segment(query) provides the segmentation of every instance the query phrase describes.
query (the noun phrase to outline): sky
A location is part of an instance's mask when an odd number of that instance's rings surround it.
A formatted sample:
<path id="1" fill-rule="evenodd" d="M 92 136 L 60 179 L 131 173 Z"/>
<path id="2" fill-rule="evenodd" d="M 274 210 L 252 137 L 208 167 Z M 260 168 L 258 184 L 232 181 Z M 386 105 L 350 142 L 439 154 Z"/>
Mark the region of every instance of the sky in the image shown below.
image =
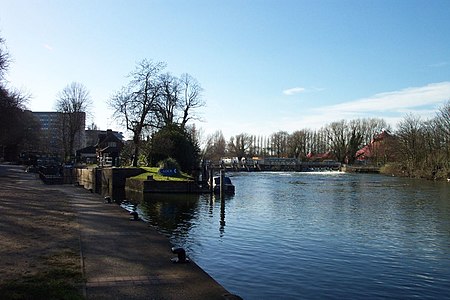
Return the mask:
<path id="1" fill-rule="evenodd" d="M 226 0 L 146 0 L 81 0 L 71 1 L 49 0 L 0 0 L 0 33 L 13 60 L 7 78 L 9 85 L 33 95 L 27 106 L 34 111 L 54 111 L 57 94 L 72 82 L 79 82 L 87 88 L 93 101 L 91 121 L 100 128 L 124 131 L 113 117 L 107 103 L 113 94 L 129 82 L 128 74 L 144 59 L 167 63 L 166 71 L 178 76 L 186 72 L 197 79 L 203 88 L 202 96 L 207 105 L 197 112 L 202 121 L 195 124 L 205 135 L 221 130 L 227 139 L 241 133 L 266 136 L 281 130 L 291 133 L 301 129 L 318 129 L 334 121 L 361 118 L 383 118 L 394 128 L 407 114 L 414 114 L 426 119 L 433 117 L 441 106 L 450 99 L 450 1 L 428 0 L 328 0 Z"/>

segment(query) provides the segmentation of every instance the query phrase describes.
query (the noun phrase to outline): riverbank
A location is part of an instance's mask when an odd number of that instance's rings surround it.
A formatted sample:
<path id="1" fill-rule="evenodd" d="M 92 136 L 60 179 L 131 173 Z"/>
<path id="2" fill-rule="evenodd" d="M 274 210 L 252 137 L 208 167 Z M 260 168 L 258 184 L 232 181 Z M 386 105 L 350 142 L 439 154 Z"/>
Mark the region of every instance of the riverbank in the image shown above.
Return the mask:
<path id="1" fill-rule="evenodd" d="M 56 186 L 43 185 L 34 174 L 25 173 L 20 166 L 0 165 L 0 201 L 1 225 L 0 238 L 4 241 L 0 247 L 0 292 L 4 296 L 6 292 L 18 299 L 42 299 L 50 297 L 54 299 L 63 299 L 72 296 L 73 299 L 234 299 L 227 291 L 193 262 L 182 264 L 175 264 L 171 260 L 175 255 L 171 253 L 169 240 L 143 222 L 131 221 L 128 213 L 116 205 L 105 203 L 102 197 L 77 187 L 66 185 Z M 38 292 L 40 283 L 43 291 L 48 286 L 48 281 L 55 272 L 61 276 L 54 293 L 66 290 L 66 297 L 47 295 L 36 297 L 31 291 Z M 18 290 L 22 295 L 14 296 Z M 31 280 L 33 290 L 30 290 Z"/>

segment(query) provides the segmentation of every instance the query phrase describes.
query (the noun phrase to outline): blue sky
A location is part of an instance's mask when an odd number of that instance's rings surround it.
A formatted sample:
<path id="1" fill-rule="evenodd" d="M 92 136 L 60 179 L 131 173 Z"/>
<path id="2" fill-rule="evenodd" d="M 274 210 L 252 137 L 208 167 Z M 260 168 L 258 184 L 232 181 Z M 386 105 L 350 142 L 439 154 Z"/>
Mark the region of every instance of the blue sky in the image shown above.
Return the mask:
<path id="1" fill-rule="evenodd" d="M 94 100 L 93 120 L 100 128 L 122 130 L 111 117 L 106 101 L 127 82 L 127 76 L 143 58 L 167 62 L 167 70 L 175 75 L 187 72 L 199 80 L 204 90 L 203 96 L 207 106 L 200 111 L 203 122 L 198 124 L 206 135 L 220 129 L 227 138 L 243 132 L 258 135 L 267 135 L 280 130 L 291 132 L 305 128 L 317 129 L 335 120 L 368 117 L 383 118 L 393 126 L 408 113 L 415 113 L 425 118 L 432 117 L 440 106 L 450 98 L 450 1 L 378 0 L 339 1 L 263 0 L 192 1 L 174 0 L 147 1 L 89 0 L 66 1 L 0 0 L 0 34 L 5 40 L 13 60 L 8 76 L 11 85 L 31 93 L 30 109 L 37 111 L 54 110 L 57 93 L 73 81 L 84 83 Z"/>

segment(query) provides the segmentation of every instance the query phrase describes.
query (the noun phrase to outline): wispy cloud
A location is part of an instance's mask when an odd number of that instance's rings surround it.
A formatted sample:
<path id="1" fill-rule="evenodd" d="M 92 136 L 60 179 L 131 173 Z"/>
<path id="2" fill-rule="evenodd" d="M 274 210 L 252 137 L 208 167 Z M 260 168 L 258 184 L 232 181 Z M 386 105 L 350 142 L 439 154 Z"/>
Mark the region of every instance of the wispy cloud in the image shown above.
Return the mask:
<path id="1" fill-rule="evenodd" d="M 43 47 L 48 50 L 51 51 L 53 51 L 53 47 L 48 44 L 43 44 Z"/>
<path id="2" fill-rule="evenodd" d="M 285 118 L 280 120 L 278 125 L 288 131 L 293 131 L 304 128 L 317 129 L 322 127 L 334 121 L 345 119 L 349 120 L 353 119 L 369 117 L 383 118 L 389 124 L 395 127 L 398 123 L 406 114 L 410 113 L 418 115 L 425 119 L 433 116 L 436 112 L 436 106 L 441 104 L 450 98 L 450 82 L 443 82 L 430 84 L 420 87 L 412 87 L 390 92 L 379 93 L 369 97 L 355 100 L 334 105 L 324 106 L 305 111 L 300 115 L 293 116 L 287 113 Z"/>
<path id="3" fill-rule="evenodd" d="M 331 111 L 337 113 L 355 113 L 378 112 L 399 112 L 413 108 L 435 104 L 447 99 L 450 97 L 450 82 L 442 82 L 440 83 L 434 83 L 421 87 L 414 87 L 403 89 L 398 91 L 388 92 L 376 94 L 370 97 L 321 108 L 320 110 Z"/>
<path id="4" fill-rule="evenodd" d="M 283 91 L 283 94 L 289 96 L 305 92 L 306 90 L 305 88 L 301 87 L 295 87 L 293 88 L 287 89 Z"/>
<path id="5" fill-rule="evenodd" d="M 344 119 L 349 120 L 360 118 L 382 118 L 394 129 L 399 122 L 409 113 L 415 114 L 421 116 L 424 120 L 433 117 L 437 111 L 437 107 L 450 99 L 450 82 L 433 83 L 418 87 L 411 87 L 394 91 L 379 93 L 368 97 L 333 105 L 310 108 L 303 106 L 301 112 L 292 107 L 281 110 L 277 110 L 276 113 L 264 117 L 264 122 L 262 125 L 260 120 L 246 120 L 245 123 L 239 122 L 231 122 L 220 125 L 226 137 L 242 132 L 244 127 L 247 133 L 258 135 L 269 135 L 279 130 L 284 130 L 291 133 L 297 130 L 305 129 L 318 129 L 323 127 L 330 123 Z"/>
<path id="6" fill-rule="evenodd" d="M 287 89 L 282 92 L 285 95 L 290 96 L 302 93 L 320 92 L 325 90 L 324 88 L 314 87 L 305 88 L 303 87 L 296 87 L 288 89 Z"/>

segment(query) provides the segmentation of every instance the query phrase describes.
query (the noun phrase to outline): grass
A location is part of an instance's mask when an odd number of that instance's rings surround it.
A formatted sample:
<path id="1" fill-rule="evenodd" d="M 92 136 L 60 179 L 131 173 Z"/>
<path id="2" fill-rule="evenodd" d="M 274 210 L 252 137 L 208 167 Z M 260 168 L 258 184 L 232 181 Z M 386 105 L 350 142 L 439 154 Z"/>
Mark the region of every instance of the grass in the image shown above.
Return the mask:
<path id="1" fill-rule="evenodd" d="M 45 258 L 48 267 L 46 270 L 36 274 L 20 278 L 9 280 L 0 284 L 0 299 L 23 300 L 45 300 L 49 299 L 74 300 L 82 300 L 84 297 L 80 288 L 83 281 L 78 255 L 69 251 L 64 252 Z"/>
<path id="2" fill-rule="evenodd" d="M 132 177 L 133 179 L 142 180 L 147 180 L 148 175 L 149 176 L 153 176 L 154 181 L 181 181 L 179 182 L 186 181 L 192 181 L 193 179 L 192 177 L 184 173 L 181 173 L 181 175 L 177 177 L 170 177 L 162 175 L 158 172 L 159 168 L 157 167 L 142 167 L 140 168 L 146 171 L 146 172 L 136 176 Z"/>
<path id="3" fill-rule="evenodd" d="M 73 278 L 74 274 L 70 272 L 66 272 L 56 269 L 52 269 L 43 273 L 15 280 L 12 280 L 3 284 L 0 288 L 0 299 L 22 300 L 29 299 L 38 300 L 43 299 L 80 300 L 84 298 L 79 288 L 71 282 Z"/>

